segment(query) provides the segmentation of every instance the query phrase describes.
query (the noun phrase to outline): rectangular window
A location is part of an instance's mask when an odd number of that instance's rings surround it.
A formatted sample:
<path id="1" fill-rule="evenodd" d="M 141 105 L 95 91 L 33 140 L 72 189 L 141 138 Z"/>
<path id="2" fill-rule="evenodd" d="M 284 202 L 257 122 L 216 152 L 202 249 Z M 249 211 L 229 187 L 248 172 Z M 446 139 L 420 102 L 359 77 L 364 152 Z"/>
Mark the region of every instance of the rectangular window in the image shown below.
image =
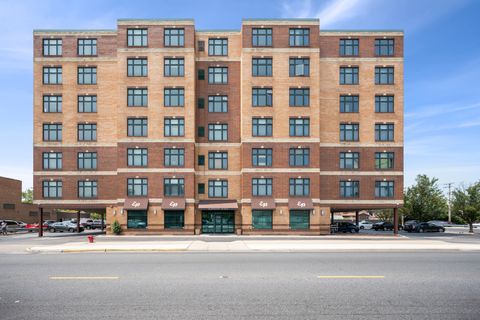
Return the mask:
<path id="1" fill-rule="evenodd" d="M 224 38 L 226 39 L 208 39 L 208 55 L 211 56 L 227 56 L 228 54 L 228 39 Z"/>
<path id="2" fill-rule="evenodd" d="M 62 160 L 63 156 L 61 152 L 43 152 L 43 163 L 42 168 L 45 170 L 58 170 L 62 169 Z"/>
<path id="3" fill-rule="evenodd" d="M 252 228 L 258 230 L 265 230 L 272 229 L 272 210 L 252 210 Z"/>
<path id="4" fill-rule="evenodd" d="M 43 67 L 43 84 L 62 84 L 62 67 Z"/>
<path id="5" fill-rule="evenodd" d="M 208 168 L 211 169 L 215 170 L 219 170 L 223 169 L 224 170 L 228 169 L 228 153 L 226 152 L 209 152 L 208 155 Z"/>
<path id="6" fill-rule="evenodd" d="M 179 137 L 183 137 L 184 135 L 184 118 L 165 118 L 164 121 L 164 136 L 167 137 L 172 137 L 176 136 Z"/>
<path id="7" fill-rule="evenodd" d="M 184 36 L 185 32 L 183 28 L 165 28 L 164 31 L 164 46 L 167 47 L 183 47 L 184 45 Z"/>
<path id="8" fill-rule="evenodd" d="M 309 148 L 290 148 L 289 151 L 289 165 L 292 166 L 309 166 L 309 162 L 310 150 Z"/>
<path id="9" fill-rule="evenodd" d="M 203 155 L 198 155 L 197 162 L 198 165 L 200 166 L 204 166 L 205 164 L 205 156 Z"/>
<path id="10" fill-rule="evenodd" d="M 310 211 L 308 210 L 290 210 L 289 215 L 290 213 L 290 219 L 289 223 L 291 231 L 292 230 L 305 230 L 309 229 L 310 225 Z"/>
<path id="11" fill-rule="evenodd" d="M 357 39 L 340 39 L 340 48 L 339 52 L 340 56 L 358 56 L 359 54 L 359 40 Z"/>
<path id="12" fill-rule="evenodd" d="M 290 178 L 289 181 L 289 195 L 292 196 L 309 196 L 310 194 L 310 179 L 308 178 Z"/>
<path id="13" fill-rule="evenodd" d="M 148 46 L 148 30 L 146 29 L 127 29 L 127 46 L 132 47 L 144 47 Z"/>
<path id="14" fill-rule="evenodd" d="M 394 181 L 376 181 L 375 184 L 375 197 L 384 198 L 389 198 L 394 197 Z"/>
<path id="15" fill-rule="evenodd" d="M 273 119 L 271 118 L 252 118 L 252 136 L 257 137 L 270 137 L 272 136 L 273 126 Z"/>
<path id="16" fill-rule="evenodd" d="M 310 29 L 306 28 L 292 28 L 290 29 L 289 30 L 289 44 L 291 47 L 296 46 L 309 46 L 309 39 Z"/>
<path id="17" fill-rule="evenodd" d="M 184 75 L 184 58 L 165 58 L 164 61 L 164 76 L 167 77 L 183 77 Z"/>
<path id="18" fill-rule="evenodd" d="M 43 141 L 62 141 L 62 124 L 43 124 Z"/>
<path id="19" fill-rule="evenodd" d="M 147 58 L 128 58 L 127 61 L 127 76 L 132 77 L 146 77 L 148 74 L 148 65 Z"/>
<path id="20" fill-rule="evenodd" d="M 205 80 L 205 70 L 203 69 L 199 69 L 197 72 L 197 76 L 198 80 Z"/>
<path id="21" fill-rule="evenodd" d="M 341 95 L 340 98 L 340 112 L 343 113 L 358 113 L 359 111 L 359 96 L 357 95 Z"/>
<path id="22" fill-rule="evenodd" d="M 340 141 L 359 141 L 359 124 L 340 124 Z"/>
<path id="23" fill-rule="evenodd" d="M 147 210 L 128 210 L 127 213 L 127 228 L 130 229 L 145 229 L 148 225 L 148 217 Z"/>
<path id="24" fill-rule="evenodd" d="M 252 58 L 252 76 L 257 77 L 271 77 L 272 75 L 272 58 Z"/>
<path id="25" fill-rule="evenodd" d="M 252 195 L 255 196 L 272 196 L 272 191 L 273 179 L 271 178 L 252 178 Z"/>
<path id="26" fill-rule="evenodd" d="M 80 56 L 96 56 L 97 54 L 97 39 L 78 39 L 77 46 L 77 54 Z"/>
<path id="27" fill-rule="evenodd" d="M 43 112 L 46 113 L 57 113 L 62 112 L 62 95 L 44 95 L 43 98 Z"/>
<path id="28" fill-rule="evenodd" d="M 148 89 L 146 88 L 128 88 L 127 91 L 127 106 L 132 107 L 146 107 L 148 104 Z"/>
<path id="29" fill-rule="evenodd" d="M 273 104 L 273 92 L 272 88 L 252 88 L 252 106 L 257 107 L 271 107 Z"/>
<path id="30" fill-rule="evenodd" d="M 171 196 L 175 197 L 176 196 L 183 196 L 184 194 L 185 187 L 184 182 L 184 178 L 164 178 L 164 196 Z"/>
<path id="31" fill-rule="evenodd" d="M 205 184 L 203 183 L 198 183 L 197 187 L 198 189 L 198 194 L 205 194 Z"/>
<path id="32" fill-rule="evenodd" d="M 359 167 L 359 153 L 357 152 L 340 152 L 339 156 L 340 162 L 340 169 L 358 169 Z"/>
<path id="33" fill-rule="evenodd" d="M 43 190 L 42 189 L 43 194 L 43 198 L 61 198 L 62 196 L 62 189 L 63 185 L 62 181 L 58 180 L 52 180 L 54 181 L 49 180 L 51 181 L 44 181 L 42 182 Z"/>
<path id="34" fill-rule="evenodd" d="M 182 167 L 184 166 L 185 158 L 185 153 L 184 148 L 165 148 L 164 151 L 164 166 L 169 167 Z"/>
<path id="35" fill-rule="evenodd" d="M 308 58 L 290 58 L 289 61 L 289 76 L 292 77 L 307 77 L 309 76 L 310 66 L 310 59 Z"/>
<path id="36" fill-rule="evenodd" d="M 252 46 L 255 47 L 271 47 L 272 45 L 272 29 L 270 28 L 253 28 L 252 31 Z"/>
<path id="37" fill-rule="evenodd" d="M 375 55 L 378 56 L 393 56 L 394 54 L 394 39 L 375 39 Z"/>
<path id="38" fill-rule="evenodd" d="M 393 169 L 394 167 L 394 152 L 376 152 L 375 155 L 375 168 L 378 169 Z"/>
<path id="39" fill-rule="evenodd" d="M 375 67 L 375 84 L 394 84 L 394 67 Z"/>
<path id="40" fill-rule="evenodd" d="M 391 124 L 375 124 L 375 140 L 378 141 L 394 141 L 394 124 L 389 123 Z"/>
<path id="41" fill-rule="evenodd" d="M 148 133 L 148 119 L 146 118 L 128 118 L 127 121 L 127 136 L 132 137 L 146 137 Z"/>
<path id="42" fill-rule="evenodd" d="M 208 80 L 209 84 L 227 84 L 228 82 L 228 67 L 209 67 L 208 70 Z"/>
<path id="43" fill-rule="evenodd" d="M 228 96 L 226 95 L 216 95 L 214 96 L 208 96 L 208 111 L 211 112 L 228 112 Z"/>
<path id="44" fill-rule="evenodd" d="M 127 181 L 127 195 L 130 196 L 147 196 L 148 192 L 148 179 L 146 178 L 128 178 Z"/>
<path id="45" fill-rule="evenodd" d="M 212 198 L 224 198 L 228 197 L 228 180 L 209 180 L 208 183 L 208 196 Z"/>
<path id="46" fill-rule="evenodd" d="M 204 137 L 205 135 L 205 128 L 203 126 L 199 126 L 197 129 L 197 133 L 198 137 Z"/>
<path id="47" fill-rule="evenodd" d="M 97 139 L 97 125 L 95 124 L 78 124 L 78 136 L 77 134 L 78 141 L 96 141 Z"/>
<path id="48" fill-rule="evenodd" d="M 343 85 L 355 85 L 359 84 L 359 68 L 357 67 L 340 67 L 340 84 Z"/>
<path id="49" fill-rule="evenodd" d="M 309 88 L 290 88 L 289 91 L 289 105 L 292 107 L 308 107 L 309 105 L 309 100 L 310 102 L 309 95 L 310 91 Z"/>
<path id="50" fill-rule="evenodd" d="M 96 198 L 97 196 L 97 181 L 88 181 L 80 180 L 82 181 L 78 181 L 78 198 Z"/>
<path id="51" fill-rule="evenodd" d="M 209 124 L 208 127 L 208 140 L 211 141 L 227 141 L 228 139 L 228 124 Z"/>
<path id="52" fill-rule="evenodd" d="M 205 41 L 199 40 L 201 41 L 197 41 L 197 47 L 199 52 L 204 52 L 205 50 Z"/>
<path id="53" fill-rule="evenodd" d="M 146 148 L 128 148 L 127 151 L 127 164 L 128 166 L 141 167 L 146 167 L 148 164 L 148 149 Z"/>
<path id="54" fill-rule="evenodd" d="M 252 148 L 252 166 L 257 167 L 268 167 L 272 166 L 272 156 L 273 150 L 270 148 Z"/>
<path id="55" fill-rule="evenodd" d="M 82 84 L 87 85 L 96 84 L 97 82 L 97 68 L 95 67 L 78 67 L 78 84 Z"/>
<path id="56" fill-rule="evenodd" d="M 394 111 L 394 96 L 392 95 L 379 95 L 375 96 L 375 112 L 380 113 L 393 113 Z"/>
<path id="57" fill-rule="evenodd" d="M 290 118 L 289 121 L 289 135 L 292 137 L 298 136 L 299 137 L 309 136 L 309 119 L 307 118 Z"/>
<path id="58" fill-rule="evenodd" d="M 62 39 L 43 39 L 43 56 L 61 56 L 62 54 Z"/>
<path id="59" fill-rule="evenodd" d="M 200 109 L 204 109 L 205 103 L 205 99 L 203 98 L 198 98 L 197 101 L 197 107 Z"/>
<path id="60" fill-rule="evenodd" d="M 174 210 L 165 210 L 164 213 L 164 228 L 167 229 L 180 229 L 184 228 L 184 211 Z"/>
<path id="61" fill-rule="evenodd" d="M 93 113 L 97 112 L 97 96 L 95 95 L 79 95 L 77 98 L 77 109 L 79 113 Z"/>
<path id="62" fill-rule="evenodd" d="M 183 107 L 184 105 L 184 88 L 165 88 L 164 91 L 164 106 L 167 107 Z"/>
<path id="63" fill-rule="evenodd" d="M 77 165 L 79 170 L 96 170 L 97 168 L 97 152 L 79 152 L 77 155 Z"/>
<path id="64" fill-rule="evenodd" d="M 358 198 L 359 196 L 359 181 L 340 181 L 340 197 L 343 198 Z"/>

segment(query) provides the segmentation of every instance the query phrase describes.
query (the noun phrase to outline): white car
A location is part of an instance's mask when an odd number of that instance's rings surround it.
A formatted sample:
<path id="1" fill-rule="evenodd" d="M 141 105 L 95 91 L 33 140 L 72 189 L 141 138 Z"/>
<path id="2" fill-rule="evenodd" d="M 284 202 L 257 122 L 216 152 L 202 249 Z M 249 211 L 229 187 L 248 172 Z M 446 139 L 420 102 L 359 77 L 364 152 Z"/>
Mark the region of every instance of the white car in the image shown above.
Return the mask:
<path id="1" fill-rule="evenodd" d="M 359 228 L 362 229 L 372 229 L 373 224 L 372 222 L 367 220 L 364 220 L 359 223 Z"/>

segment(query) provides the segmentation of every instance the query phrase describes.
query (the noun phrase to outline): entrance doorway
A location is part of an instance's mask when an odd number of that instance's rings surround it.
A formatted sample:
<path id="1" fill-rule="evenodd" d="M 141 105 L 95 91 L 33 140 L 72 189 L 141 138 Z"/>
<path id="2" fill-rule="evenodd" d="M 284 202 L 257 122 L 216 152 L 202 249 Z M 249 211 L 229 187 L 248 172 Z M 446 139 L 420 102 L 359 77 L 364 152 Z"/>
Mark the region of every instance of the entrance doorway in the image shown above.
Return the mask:
<path id="1" fill-rule="evenodd" d="M 234 218 L 234 211 L 202 211 L 202 233 L 233 233 L 235 225 Z"/>

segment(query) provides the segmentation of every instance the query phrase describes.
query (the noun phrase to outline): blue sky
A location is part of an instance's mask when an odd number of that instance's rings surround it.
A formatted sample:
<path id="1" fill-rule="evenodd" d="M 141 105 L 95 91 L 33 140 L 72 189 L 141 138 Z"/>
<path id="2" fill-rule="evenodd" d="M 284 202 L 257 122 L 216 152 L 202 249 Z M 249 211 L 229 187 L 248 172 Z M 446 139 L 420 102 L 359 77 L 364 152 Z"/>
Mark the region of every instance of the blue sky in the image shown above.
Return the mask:
<path id="1" fill-rule="evenodd" d="M 176 1 L 106 1 L 94 0 L 72 1 L 12 1 L 0 0 L 0 144 L 2 152 L 0 159 L 0 175 L 23 180 L 24 188 L 32 186 L 32 30 L 54 28 L 68 29 L 83 28 L 116 28 L 116 18 L 195 18 L 196 29 L 239 29 L 243 18 L 279 18 L 300 17 L 319 18 L 322 29 L 403 29 L 405 33 L 405 185 L 412 184 L 416 175 L 422 173 L 439 178 L 441 183 L 453 182 L 457 184 L 477 181 L 480 177 L 480 100 L 479 96 L 480 54 L 480 1 L 472 0 L 316 0 L 294 0 L 264 1 L 258 0 Z"/>

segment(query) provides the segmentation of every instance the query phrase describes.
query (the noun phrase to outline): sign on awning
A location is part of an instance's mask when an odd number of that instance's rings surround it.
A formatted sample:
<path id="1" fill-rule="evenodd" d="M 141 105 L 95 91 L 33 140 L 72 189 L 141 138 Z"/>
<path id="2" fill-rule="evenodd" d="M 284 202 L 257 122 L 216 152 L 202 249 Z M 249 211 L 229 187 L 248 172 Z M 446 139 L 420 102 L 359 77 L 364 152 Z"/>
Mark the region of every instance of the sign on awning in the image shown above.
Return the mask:
<path id="1" fill-rule="evenodd" d="M 274 210 L 276 206 L 273 198 L 262 198 L 258 199 L 252 199 L 251 206 L 252 209 L 257 210 Z"/>
<path id="2" fill-rule="evenodd" d="M 129 210 L 146 210 L 148 207 L 148 198 L 135 198 L 131 199 L 125 199 L 124 205 L 124 209 Z"/>
<path id="3" fill-rule="evenodd" d="M 184 210 L 186 205 L 186 203 L 185 199 L 179 198 L 169 198 L 171 199 L 166 198 L 162 200 L 162 209 L 165 210 Z"/>
<path id="4" fill-rule="evenodd" d="M 199 209 L 208 210 L 233 210 L 238 209 L 238 205 L 236 200 L 200 200 L 198 207 Z"/>
<path id="5" fill-rule="evenodd" d="M 310 210 L 314 209 L 312 200 L 309 198 L 292 198 L 288 200 L 289 209 Z"/>

